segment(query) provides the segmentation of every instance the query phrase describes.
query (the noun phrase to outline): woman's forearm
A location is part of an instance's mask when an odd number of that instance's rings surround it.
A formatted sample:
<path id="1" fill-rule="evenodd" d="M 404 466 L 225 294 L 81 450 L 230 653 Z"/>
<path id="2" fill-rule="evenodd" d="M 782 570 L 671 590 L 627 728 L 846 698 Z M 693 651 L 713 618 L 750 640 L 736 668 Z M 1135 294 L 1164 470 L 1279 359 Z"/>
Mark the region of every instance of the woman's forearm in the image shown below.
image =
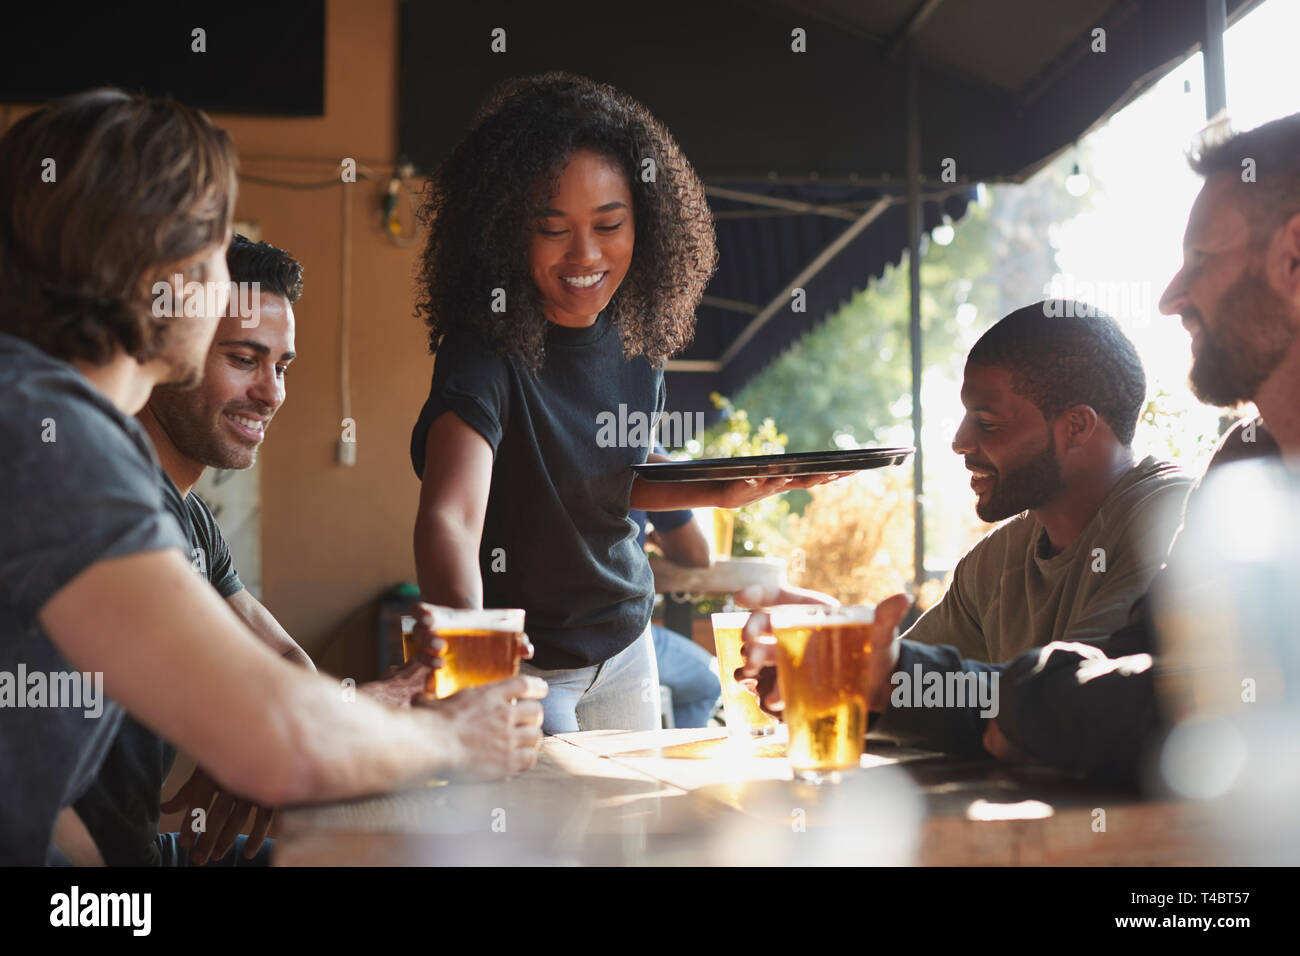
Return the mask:
<path id="1" fill-rule="evenodd" d="M 727 507 L 722 502 L 721 488 L 727 482 L 717 481 L 685 482 L 651 482 L 637 475 L 632 484 L 630 503 L 632 509 L 654 512 L 703 507 Z"/>
<path id="2" fill-rule="evenodd" d="M 740 508 L 774 494 L 799 488 L 805 488 L 834 479 L 834 475 L 805 476 L 794 478 L 787 477 L 739 478 L 692 482 L 651 482 L 638 475 L 634 479 L 631 491 L 630 508 L 653 512 L 706 507 L 733 509 Z"/>
<path id="3" fill-rule="evenodd" d="M 478 537 L 465 528 L 434 514 L 420 514 L 415 529 L 415 550 L 417 578 L 423 600 L 447 607 L 477 608 L 482 606 L 483 594 L 481 573 L 478 562 Z"/>

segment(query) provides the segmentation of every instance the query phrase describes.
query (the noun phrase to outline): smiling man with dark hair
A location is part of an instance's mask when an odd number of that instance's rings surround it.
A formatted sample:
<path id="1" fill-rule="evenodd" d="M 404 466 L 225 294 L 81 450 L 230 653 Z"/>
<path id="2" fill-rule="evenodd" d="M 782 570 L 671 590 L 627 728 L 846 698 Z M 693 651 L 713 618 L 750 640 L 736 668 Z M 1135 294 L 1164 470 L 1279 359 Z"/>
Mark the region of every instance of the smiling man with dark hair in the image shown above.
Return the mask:
<path id="1" fill-rule="evenodd" d="M 962 391 L 966 413 L 952 444 L 971 472 L 978 517 L 989 522 L 1011 519 L 990 533 L 960 560 L 947 593 L 905 636 L 922 643 L 956 646 L 968 659 L 997 662 L 1053 640 L 1077 640 L 1107 634 L 1127 622 L 1129 609 L 1158 571 L 1176 529 L 1190 481 L 1176 466 L 1149 457 L 1135 463 L 1131 445 L 1146 389 L 1143 367 L 1134 347 L 1112 319 L 1078 303 L 1049 300 L 1014 311 L 990 328 L 969 352 Z"/>
<path id="2" fill-rule="evenodd" d="M 186 496 L 207 467 L 245 470 L 253 465 L 272 417 L 285 399 L 284 379 L 296 355 L 294 306 L 302 292 L 302 267 L 287 253 L 265 242 L 254 243 L 241 236 L 234 236 L 227 257 L 232 282 L 243 287 L 238 299 L 250 305 L 252 316 L 228 315 L 219 327 L 209 354 L 202 386 L 187 390 L 156 388 L 139 418 L 151 437 L 164 468 Z"/>

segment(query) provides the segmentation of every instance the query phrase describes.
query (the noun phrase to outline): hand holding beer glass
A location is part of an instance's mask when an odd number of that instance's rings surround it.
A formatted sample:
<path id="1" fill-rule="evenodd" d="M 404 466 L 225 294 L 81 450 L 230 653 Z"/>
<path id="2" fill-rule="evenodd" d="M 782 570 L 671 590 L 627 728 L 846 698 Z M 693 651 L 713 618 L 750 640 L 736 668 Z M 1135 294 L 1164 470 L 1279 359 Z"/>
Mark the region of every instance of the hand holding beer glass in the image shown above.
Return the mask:
<path id="1" fill-rule="evenodd" d="M 447 776 L 452 779 L 492 780 L 530 769 L 536 762 L 541 741 L 542 709 L 539 701 L 547 695 L 547 684 L 538 678 L 517 675 L 519 659 L 532 657 L 532 647 L 523 631 L 525 611 L 517 609 L 456 609 L 421 603 L 414 607 L 409 621 L 403 621 L 404 654 L 409 662 L 417 659 L 436 668 L 412 703 L 435 709 L 447 721 L 448 737 L 459 745 L 459 765 Z"/>
<path id="2" fill-rule="evenodd" d="M 904 595 L 895 595 L 876 607 L 832 607 L 813 604 L 780 605 L 755 613 L 745 631 L 743 677 L 757 679 L 766 710 L 781 710 L 789 729 L 788 752 L 795 778 L 813 782 L 833 782 L 860 763 L 869 711 L 882 711 L 887 704 L 890 675 L 897 657 L 896 628 L 910 602 Z"/>
<path id="3" fill-rule="evenodd" d="M 409 661 L 424 648 L 437 658 L 436 668 L 429 677 L 425 690 L 441 700 L 462 689 L 502 680 L 517 674 L 520 660 L 531 658 L 533 649 L 524 632 L 525 611 L 521 609 L 457 609 L 425 604 L 417 606 L 410 634 L 403 628 L 404 657 Z"/>

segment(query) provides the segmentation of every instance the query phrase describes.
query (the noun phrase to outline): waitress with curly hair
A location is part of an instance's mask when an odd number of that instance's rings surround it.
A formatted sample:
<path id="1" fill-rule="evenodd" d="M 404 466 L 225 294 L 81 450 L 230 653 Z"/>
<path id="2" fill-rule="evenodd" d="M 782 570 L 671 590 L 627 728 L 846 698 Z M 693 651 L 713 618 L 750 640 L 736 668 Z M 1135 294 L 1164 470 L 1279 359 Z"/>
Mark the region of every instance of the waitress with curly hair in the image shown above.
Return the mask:
<path id="1" fill-rule="evenodd" d="M 430 392 L 413 431 L 410 455 L 423 484 L 413 538 L 422 598 L 449 607 L 523 607 L 535 655 L 522 669 L 547 680 L 544 732 L 659 728 L 658 679 L 649 631 L 654 582 L 629 509 L 659 511 L 701 506 L 739 507 L 774 492 L 815 483 L 822 478 L 648 485 L 629 466 L 645 462 L 652 438 L 633 429 L 613 440 L 601 420 L 653 421 L 665 406 L 663 361 L 691 341 L 696 308 L 717 261 L 713 224 L 702 184 L 667 130 L 642 105 L 611 87 L 574 75 L 554 73 L 509 81 L 482 106 L 474 126 L 430 181 L 420 211 L 430 235 L 422 257 L 417 311 L 425 320 L 436 359 Z"/>

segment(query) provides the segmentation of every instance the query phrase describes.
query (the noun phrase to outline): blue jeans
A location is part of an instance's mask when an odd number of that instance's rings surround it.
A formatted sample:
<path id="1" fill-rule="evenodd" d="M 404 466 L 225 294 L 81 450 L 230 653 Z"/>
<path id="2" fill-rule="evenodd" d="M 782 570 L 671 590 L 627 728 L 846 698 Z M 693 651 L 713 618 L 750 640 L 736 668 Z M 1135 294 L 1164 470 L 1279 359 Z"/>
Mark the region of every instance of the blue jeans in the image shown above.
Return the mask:
<path id="1" fill-rule="evenodd" d="M 567 670 L 542 670 L 525 661 L 520 663 L 520 672 L 545 679 L 549 686 L 548 695 L 542 702 L 544 713 L 543 732 L 548 735 L 600 729 L 636 730 L 653 730 L 661 727 L 659 683 L 652 640 L 648 627 L 630 646 L 601 664 Z"/>
<path id="2" fill-rule="evenodd" d="M 274 841 L 267 838 L 251 860 L 243 858 L 243 851 L 247 838 L 244 834 L 235 838 L 233 846 L 221 860 L 211 859 L 204 865 L 216 867 L 250 867 L 269 866 Z M 157 834 L 156 842 L 161 858 L 160 865 L 164 867 L 187 867 L 195 865 L 190 862 L 190 851 L 181 848 L 178 843 L 179 833 Z"/>
<path id="3" fill-rule="evenodd" d="M 679 728 L 705 727 L 718 704 L 721 694 L 716 658 L 684 635 L 657 625 L 651 625 L 660 683 L 669 687 L 672 695 L 672 703 L 675 726 Z"/>

